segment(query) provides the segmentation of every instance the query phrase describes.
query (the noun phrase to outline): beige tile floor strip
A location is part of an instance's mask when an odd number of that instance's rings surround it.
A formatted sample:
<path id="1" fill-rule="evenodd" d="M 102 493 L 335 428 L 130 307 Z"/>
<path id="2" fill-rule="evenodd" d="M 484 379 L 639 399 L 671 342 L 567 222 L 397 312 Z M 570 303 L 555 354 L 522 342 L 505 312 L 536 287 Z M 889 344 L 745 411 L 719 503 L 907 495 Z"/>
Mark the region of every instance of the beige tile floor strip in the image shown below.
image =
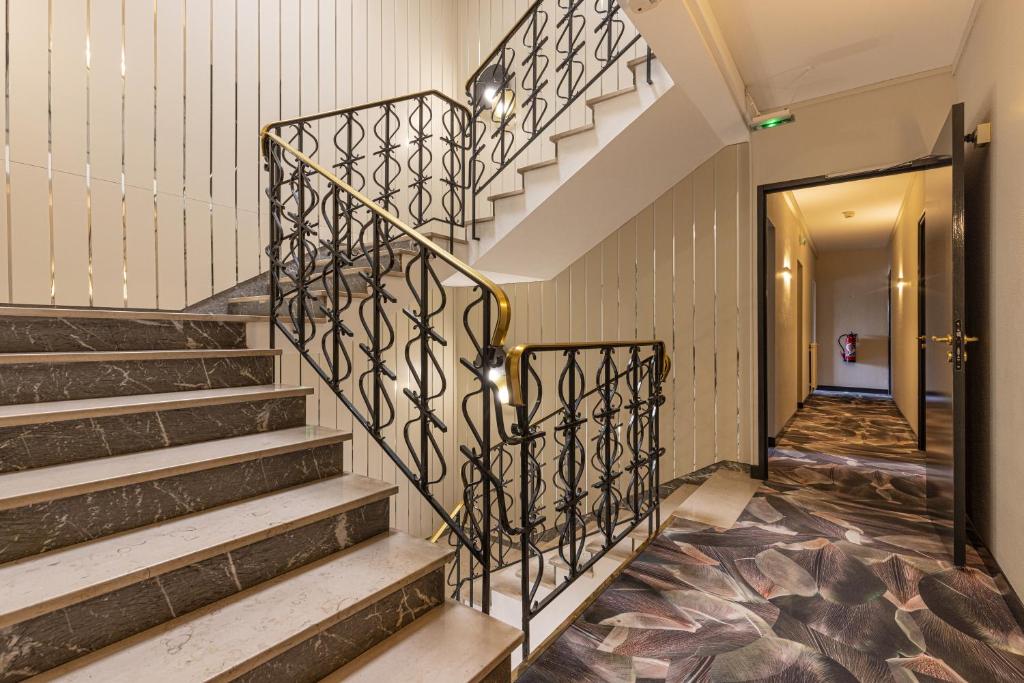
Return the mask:
<path id="1" fill-rule="evenodd" d="M 717 470 L 672 513 L 676 516 L 711 525 L 720 529 L 728 529 L 733 526 L 760 486 L 760 480 L 751 479 L 748 473 L 729 470 Z"/>

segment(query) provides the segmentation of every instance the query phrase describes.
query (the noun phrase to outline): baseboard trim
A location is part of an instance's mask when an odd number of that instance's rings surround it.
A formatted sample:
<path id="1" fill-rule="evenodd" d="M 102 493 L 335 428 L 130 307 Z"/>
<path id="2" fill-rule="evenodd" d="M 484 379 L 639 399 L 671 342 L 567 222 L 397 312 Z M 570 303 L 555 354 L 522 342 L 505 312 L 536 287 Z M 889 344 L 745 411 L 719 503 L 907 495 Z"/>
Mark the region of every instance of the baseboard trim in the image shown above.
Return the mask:
<path id="1" fill-rule="evenodd" d="M 890 396 L 888 389 L 883 389 L 856 387 L 850 387 L 827 385 L 818 385 L 815 389 L 822 391 L 828 391 L 854 393 L 872 394 Z"/>

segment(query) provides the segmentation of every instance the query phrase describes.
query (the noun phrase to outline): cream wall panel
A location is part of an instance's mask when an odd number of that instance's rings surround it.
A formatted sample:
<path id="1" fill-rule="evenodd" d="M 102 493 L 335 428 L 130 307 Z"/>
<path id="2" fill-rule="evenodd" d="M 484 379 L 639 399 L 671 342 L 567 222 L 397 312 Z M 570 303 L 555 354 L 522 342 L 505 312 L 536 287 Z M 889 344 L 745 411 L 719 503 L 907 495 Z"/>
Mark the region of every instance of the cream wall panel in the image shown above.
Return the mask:
<path id="1" fill-rule="evenodd" d="M 716 431 L 718 402 L 717 385 L 716 311 L 717 307 L 715 272 L 716 263 L 715 160 L 711 159 L 699 167 L 694 174 L 694 285 L 694 306 L 695 384 L 695 461 L 698 468 L 714 463 L 717 456 L 717 435 Z"/>
<path id="2" fill-rule="evenodd" d="M 738 401 L 739 415 L 739 459 L 752 461 L 757 450 L 755 441 L 752 416 L 756 414 L 755 380 L 757 344 L 754 331 L 756 327 L 756 299 L 753 288 L 756 270 L 756 249 L 750 235 L 748 226 L 752 225 L 751 204 L 750 160 L 749 145 L 739 145 L 737 153 L 738 184 L 737 201 L 737 284 L 738 328 L 737 332 L 739 387 Z"/>
<path id="3" fill-rule="evenodd" d="M 10 248 L 12 291 L 12 302 L 31 301 L 48 304 L 51 300 L 51 227 L 48 213 L 49 189 L 47 173 L 48 157 L 48 121 L 45 113 L 48 107 L 48 15 L 46 3 L 23 0 L 9 3 L 9 23 L 7 30 L 9 49 L 8 77 L 9 137 L 11 200 Z"/>
<path id="4" fill-rule="evenodd" d="M 674 290 L 674 195 L 670 190 L 656 200 L 654 207 L 654 295 L 655 315 L 652 337 L 666 342 L 666 352 L 674 364 L 679 362 L 675 349 Z M 663 382 L 664 406 L 660 409 L 662 442 L 670 453 L 674 453 L 673 445 L 675 441 L 675 370 Z M 676 476 L 677 465 L 674 458 L 666 458 L 662 466 L 662 477 L 667 479 Z"/>
<path id="5" fill-rule="evenodd" d="M 87 224 L 87 190 L 85 177 L 78 174 L 55 171 L 52 184 L 54 239 L 54 297 L 57 304 L 71 306 L 88 306 L 90 302 L 89 257 L 89 238 Z"/>
<path id="6" fill-rule="evenodd" d="M 93 304 L 97 306 L 110 307 L 125 306 L 124 281 L 125 266 L 124 262 L 123 215 L 123 194 L 119 183 L 94 178 L 91 183 L 92 231 L 92 262 Z"/>
<path id="7" fill-rule="evenodd" d="M 919 434 L 918 405 L 918 298 L 919 294 L 918 223 L 924 211 L 924 176 L 917 173 L 909 186 L 897 219 L 889 246 L 890 253 L 892 300 L 892 397 L 916 434 Z M 905 283 L 899 287 L 900 279 Z"/>
<path id="8" fill-rule="evenodd" d="M 737 233 L 737 202 L 739 194 L 737 165 L 738 159 L 738 146 L 724 148 L 715 158 L 716 243 L 715 247 L 716 269 L 715 279 L 716 293 L 716 374 L 717 409 L 716 416 L 717 452 L 716 459 L 736 460 L 738 449 L 738 320 L 737 293 L 738 280 L 737 265 L 738 246 Z"/>
<path id="9" fill-rule="evenodd" d="M 154 228 L 154 198 L 151 189 L 128 186 L 126 190 L 126 212 L 128 223 L 126 251 L 126 276 L 128 300 L 127 305 L 134 308 L 153 308 L 157 306 L 156 239 Z"/>
<path id="10" fill-rule="evenodd" d="M 674 279 L 674 329 L 675 339 L 673 360 L 675 383 L 675 414 L 673 424 L 676 472 L 679 476 L 693 470 L 696 466 L 695 451 L 695 376 L 696 354 L 693 323 L 695 314 L 694 288 L 695 266 L 694 240 L 695 236 L 694 209 L 694 184 L 692 175 L 679 182 L 671 191 L 673 195 L 673 226 L 675 270 Z"/>

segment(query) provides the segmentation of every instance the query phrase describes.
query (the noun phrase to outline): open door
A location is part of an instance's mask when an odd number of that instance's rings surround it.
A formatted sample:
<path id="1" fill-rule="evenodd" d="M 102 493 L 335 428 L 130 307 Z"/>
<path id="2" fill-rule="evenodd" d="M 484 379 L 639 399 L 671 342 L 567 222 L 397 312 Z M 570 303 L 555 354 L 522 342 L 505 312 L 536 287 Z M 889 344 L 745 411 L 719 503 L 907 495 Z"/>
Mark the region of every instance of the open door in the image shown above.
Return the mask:
<path id="1" fill-rule="evenodd" d="M 951 110 L 934 152 L 951 160 L 951 165 L 925 171 L 925 214 L 924 231 L 925 335 L 927 341 L 924 366 L 925 430 L 928 505 L 938 529 L 951 548 L 955 563 L 963 567 L 966 551 L 966 467 L 965 412 L 968 342 L 974 341 L 965 331 L 964 256 L 965 223 L 964 202 L 964 131 L 963 104 L 955 104 Z"/>

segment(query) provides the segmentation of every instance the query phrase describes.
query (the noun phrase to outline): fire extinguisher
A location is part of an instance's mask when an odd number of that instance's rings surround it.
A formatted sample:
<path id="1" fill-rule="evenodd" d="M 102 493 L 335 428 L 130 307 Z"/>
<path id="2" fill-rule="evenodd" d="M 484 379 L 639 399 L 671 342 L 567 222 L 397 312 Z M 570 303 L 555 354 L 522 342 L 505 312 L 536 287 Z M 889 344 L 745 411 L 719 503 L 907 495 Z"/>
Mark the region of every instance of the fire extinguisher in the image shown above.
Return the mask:
<path id="1" fill-rule="evenodd" d="M 852 331 L 846 334 L 841 335 L 837 338 L 837 342 L 840 348 L 841 359 L 845 362 L 852 363 L 856 362 L 857 344 L 858 335 Z"/>

